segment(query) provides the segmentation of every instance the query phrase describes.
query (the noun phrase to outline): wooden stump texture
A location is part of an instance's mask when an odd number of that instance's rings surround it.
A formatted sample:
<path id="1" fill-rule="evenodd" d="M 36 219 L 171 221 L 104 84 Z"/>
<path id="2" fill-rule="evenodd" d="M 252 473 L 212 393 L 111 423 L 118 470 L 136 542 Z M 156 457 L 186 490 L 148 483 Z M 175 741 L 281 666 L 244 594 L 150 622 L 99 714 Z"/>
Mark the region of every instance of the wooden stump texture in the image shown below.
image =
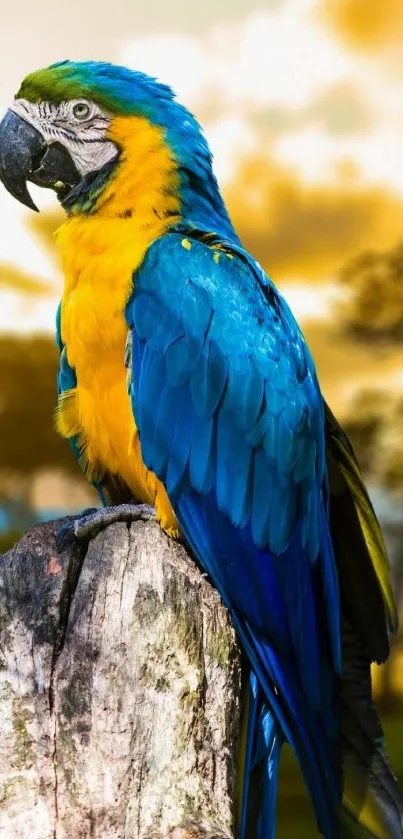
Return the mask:
<path id="1" fill-rule="evenodd" d="M 60 522 L 52 522 L 33 528 L 0 561 L 0 836 L 4 839 L 195 839 L 222 839 L 233 836 L 236 763 L 239 737 L 241 676 L 240 655 L 233 630 L 220 598 L 180 545 L 167 538 L 155 522 L 140 522 L 111 525 L 86 546 L 58 554 L 54 537 Z"/>

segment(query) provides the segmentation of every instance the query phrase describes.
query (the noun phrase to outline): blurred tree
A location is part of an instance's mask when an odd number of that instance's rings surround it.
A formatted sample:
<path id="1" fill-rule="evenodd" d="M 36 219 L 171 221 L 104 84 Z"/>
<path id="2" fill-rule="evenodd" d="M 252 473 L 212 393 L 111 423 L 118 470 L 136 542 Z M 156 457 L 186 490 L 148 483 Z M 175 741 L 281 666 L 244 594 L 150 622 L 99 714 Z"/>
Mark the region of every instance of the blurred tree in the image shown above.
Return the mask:
<path id="1" fill-rule="evenodd" d="M 343 424 L 353 444 L 366 479 L 384 498 L 385 503 L 376 506 L 388 546 L 392 569 L 392 577 L 398 608 L 403 609 L 403 518 L 401 502 L 403 491 L 403 398 L 398 376 L 391 382 L 359 392 L 350 402 Z M 338 313 L 343 329 L 361 342 L 368 342 L 369 347 L 397 348 L 403 341 L 403 242 L 388 251 L 366 252 L 349 261 L 341 272 L 339 279 L 346 292 Z M 401 668 L 403 641 L 403 633 L 394 640 L 393 652 L 387 663 L 377 674 L 377 700 L 389 709 L 396 700 L 396 671 Z M 393 503 L 391 493 L 397 501 Z"/>
<path id="2" fill-rule="evenodd" d="M 374 470 L 376 461 L 379 436 L 384 430 L 387 411 L 380 408 L 379 391 L 375 390 L 363 390 L 358 393 L 351 404 L 343 425 L 350 438 L 361 467 L 368 478 Z M 388 401 L 387 395 L 382 403 L 385 408 Z"/>
<path id="3" fill-rule="evenodd" d="M 58 351 L 51 336 L 21 336 L 16 333 L 0 335 L 0 510 L 2 520 L 8 523 L 11 532 L 0 538 L 0 551 L 5 549 L 16 536 L 37 520 L 37 514 L 31 507 L 31 493 L 32 481 L 36 474 L 44 470 L 62 470 L 81 481 L 85 481 L 80 470 L 71 454 L 69 447 L 54 431 L 53 417 L 56 400 L 56 375 L 58 359 Z M 0 263 L 0 288 L 12 290 L 24 296 L 37 297 L 54 292 L 54 283 L 44 281 L 13 265 Z M 53 235 L 62 218 L 59 210 L 28 217 L 28 223 L 34 234 L 53 258 L 54 252 Z"/>
<path id="4" fill-rule="evenodd" d="M 56 466 L 70 471 L 75 469 L 75 464 L 68 446 L 55 432 L 53 426 L 53 417 L 56 399 L 56 376 L 58 352 L 51 338 L 43 337 L 18 337 L 12 335 L 0 337 L 0 466 L 2 471 L 18 472 L 27 477 L 40 467 Z"/>
<path id="5" fill-rule="evenodd" d="M 339 307 L 342 328 L 360 340 L 370 342 L 372 349 L 374 341 L 381 342 L 386 348 L 403 342 L 403 242 L 389 250 L 363 253 L 347 263 L 340 273 L 339 280 L 346 290 L 345 298 Z M 398 380 L 395 387 L 390 385 L 362 391 L 350 403 L 344 423 L 356 450 L 361 466 L 366 474 L 388 489 L 403 491 L 403 400 Z"/>
<path id="6" fill-rule="evenodd" d="M 398 494 L 403 492 L 403 400 L 401 394 L 380 389 L 362 390 L 349 402 L 343 421 L 343 426 L 351 440 L 366 479 L 381 487 Z"/>
<path id="7" fill-rule="evenodd" d="M 58 353 L 52 337 L 38 336 L 24 337 L 11 333 L 0 338 L 0 468 L 2 473 L 20 474 L 26 478 L 39 468 L 58 467 L 75 472 L 75 465 L 68 448 L 55 432 L 53 426 L 53 416 L 56 398 L 56 376 Z M 22 293 L 32 295 L 45 294 L 55 289 L 53 285 L 28 274 L 14 266 L 3 264 L 0 268 L 0 284 Z M 53 258 L 54 250 L 53 233 L 62 219 L 61 211 L 56 210 L 27 217 L 27 223 L 34 234 Z"/>
<path id="8" fill-rule="evenodd" d="M 358 338 L 388 341 L 403 341 L 403 243 L 389 250 L 382 252 L 366 252 L 351 260 L 342 270 L 339 278 L 346 291 L 346 297 L 340 308 L 340 314 L 345 327 Z"/>
<path id="9" fill-rule="evenodd" d="M 403 608 L 403 512 L 401 502 L 403 490 L 403 402 L 402 397 L 380 390 L 362 390 L 350 403 L 348 412 L 343 421 L 343 426 L 353 445 L 365 477 L 371 489 L 373 499 L 385 538 L 391 563 L 392 584 L 400 613 Z M 384 666 L 376 671 L 377 701 L 384 711 L 393 709 L 396 703 L 401 703 L 401 690 L 399 699 L 396 692 L 396 671 L 401 668 L 403 648 L 403 634 L 401 630 L 393 642 L 392 654 Z"/>
<path id="10" fill-rule="evenodd" d="M 56 373 L 58 352 L 51 338 L 43 337 L 1 336 L 0 342 L 0 506 L 8 527 L 12 532 L 0 547 L 4 549 L 21 533 L 38 520 L 38 512 L 32 509 L 31 500 L 32 482 L 36 474 L 45 469 L 61 470 L 80 481 L 84 481 L 81 471 L 74 459 L 67 443 L 59 437 L 54 428 L 53 417 L 56 400 Z M 53 500 L 50 496 L 48 505 L 51 509 Z"/>

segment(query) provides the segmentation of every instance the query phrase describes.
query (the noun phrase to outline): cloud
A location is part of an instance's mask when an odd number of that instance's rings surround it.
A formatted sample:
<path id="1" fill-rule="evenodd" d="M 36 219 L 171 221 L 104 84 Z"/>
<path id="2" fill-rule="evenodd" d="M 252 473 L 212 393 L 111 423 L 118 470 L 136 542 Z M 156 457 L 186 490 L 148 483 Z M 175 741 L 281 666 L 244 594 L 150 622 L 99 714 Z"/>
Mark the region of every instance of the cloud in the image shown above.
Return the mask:
<path id="1" fill-rule="evenodd" d="M 176 34 L 169 33 L 133 39 L 122 48 L 121 59 L 123 63 L 157 76 L 171 85 L 186 104 L 192 107 L 201 102 L 207 94 L 213 94 L 228 107 L 241 107 L 248 111 L 260 106 L 303 107 L 328 87 L 348 77 L 351 62 L 349 54 L 332 41 L 309 14 L 313 0 L 291 0 L 264 12 L 253 12 L 241 22 L 229 22 L 211 27 L 200 35 Z"/>
<path id="2" fill-rule="evenodd" d="M 388 247 L 400 240 L 402 228 L 403 200 L 385 189 L 368 186 L 350 180 L 331 186 L 306 183 L 297 173 L 261 156 L 252 156 L 240 167 L 237 177 L 226 186 L 225 195 L 234 223 L 245 245 L 259 260 L 275 279 L 300 278 L 311 280 L 332 276 L 352 256 L 369 247 Z"/>
<path id="3" fill-rule="evenodd" d="M 325 26 L 317 11 L 329 0 L 282 0 L 247 5 L 246 0 L 226 1 L 215 14 L 211 0 L 202 24 L 194 9 L 180 0 L 174 15 L 163 16 L 160 0 L 150 0 L 150 5 L 141 9 L 136 30 L 132 11 L 119 15 L 123 0 L 119 0 L 109 29 L 105 24 L 105 8 L 100 12 L 101 30 L 98 43 L 102 52 L 110 36 L 114 41 L 114 53 L 105 56 L 145 71 L 173 85 L 182 101 L 201 118 L 215 157 L 215 167 L 240 234 L 245 243 L 276 278 L 286 283 L 300 313 L 314 312 L 315 300 L 302 284 L 318 278 L 325 284 L 346 260 L 370 244 L 385 248 L 393 245 L 399 237 L 403 205 L 403 146 L 401 140 L 401 84 L 387 84 L 379 66 L 335 35 L 335 22 Z M 13 261 L 23 269 L 45 278 L 57 277 L 53 263 L 23 223 L 24 213 L 0 188 L 0 213 L 3 218 L 0 260 Z M 316 307 L 316 314 L 330 305 L 327 289 Z M 346 0 L 328 1 L 331 6 L 347 6 Z M 73 35 L 69 24 L 66 44 L 69 51 Z M 65 42 L 51 39 L 53 50 Z M 41 191 L 40 202 L 52 200 Z M 89 12 L 86 8 L 84 24 L 87 28 Z M 77 45 L 82 50 L 80 30 Z M 41 319 L 49 317 L 43 308 Z"/>
<path id="4" fill-rule="evenodd" d="M 30 273 L 28 274 L 13 264 L 5 263 L 0 263 L 0 292 L 4 289 L 31 296 L 47 296 L 53 290 L 51 284 L 40 278 L 36 277 Z"/>
<path id="5" fill-rule="evenodd" d="M 403 5 L 401 0 L 320 0 L 318 7 L 320 16 L 340 39 L 350 47 L 366 52 L 377 51 L 388 47 L 393 43 L 400 41 L 403 35 Z"/>
<path id="6" fill-rule="evenodd" d="M 7 193 L 0 182 L 0 210 L 1 226 L 0 249 L 0 263 L 16 263 L 25 270 L 50 279 L 52 273 L 52 265 L 50 260 L 29 232 L 24 222 L 28 215 L 28 211 Z M 35 200 L 39 194 L 39 206 L 46 206 L 55 201 L 54 197 L 44 190 L 29 187 Z"/>
<path id="7" fill-rule="evenodd" d="M 216 159 L 218 179 L 230 178 L 239 159 L 259 147 L 283 164 L 296 168 L 304 178 L 313 182 L 334 181 L 338 178 L 340 165 L 350 159 L 362 173 L 362 177 L 376 185 L 386 184 L 392 189 L 403 193 L 403 147 L 401 141 L 401 80 L 385 77 L 386 69 L 362 57 L 335 38 L 332 28 L 321 25 L 317 11 L 317 0 L 288 0 L 288 2 L 263 12 L 253 12 L 243 20 L 209 27 L 196 35 L 182 32 L 143 36 L 127 42 L 122 49 L 120 58 L 122 62 L 156 76 L 170 83 L 180 98 L 201 120 Z"/>
<path id="8" fill-rule="evenodd" d="M 293 134 L 308 126 L 316 126 L 325 133 L 332 136 L 337 140 L 344 137 L 367 134 L 374 125 L 374 116 L 370 103 L 356 86 L 348 82 L 341 82 L 323 91 L 303 108 L 289 108 L 282 106 L 269 106 L 249 115 L 251 124 L 265 134 L 272 142 L 285 135 Z"/>
<path id="9" fill-rule="evenodd" d="M 36 204 L 46 211 L 39 216 L 32 214 L 15 201 L 0 184 L 0 214 L 2 229 L 2 235 L 0 239 L 0 332 L 15 332 L 54 331 L 56 309 L 62 284 L 54 247 L 51 238 L 50 227 L 54 229 L 61 218 L 60 209 L 55 213 L 56 198 L 51 192 L 29 185 Z"/>
<path id="10" fill-rule="evenodd" d="M 332 87 L 321 94 L 309 105 L 301 116 L 301 123 L 314 122 L 322 126 L 327 133 L 338 138 L 345 136 L 366 133 L 372 128 L 374 119 L 370 105 L 358 88 L 347 82 L 343 82 Z"/>
<path id="11" fill-rule="evenodd" d="M 28 299 L 14 291 L 0 289 L 0 333 L 16 333 L 23 334 L 49 332 L 53 334 L 55 330 L 55 320 L 58 297 L 53 297 L 42 299 L 37 298 L 33 303 L 32 296 Z"/>
<path id="12" fill-rule="evenodd" d="M 315 183 L 334 184 L 339 176 L 339 166 L 348 159 L 355 164 L 362 180 L 368 184 L 387 187 L 392 191 L 403 194 L 403 148 L 398 121 L 393 121 L 386 115 L 383 121 L 380 114 L 376 124 L 370 131 L 354 134 L 336 136 L 328 133 L 317 123 L 308 123 L 300 129 L 279 136 L 272 148 L 272 153 L 281 164 L 296 168 L 305 179 Z"/>

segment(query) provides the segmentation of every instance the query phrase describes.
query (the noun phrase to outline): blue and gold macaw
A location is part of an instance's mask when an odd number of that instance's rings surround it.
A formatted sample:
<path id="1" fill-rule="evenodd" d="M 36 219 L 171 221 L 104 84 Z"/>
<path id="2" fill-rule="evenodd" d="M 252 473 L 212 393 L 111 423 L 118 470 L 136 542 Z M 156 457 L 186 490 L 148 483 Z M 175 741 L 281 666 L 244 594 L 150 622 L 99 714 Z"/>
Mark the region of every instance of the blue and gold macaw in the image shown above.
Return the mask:
<path id="1" fill-rule="evenodd" d="M 237 830 L 239 839 L 274 837 L 276 786 L 281 745 L 287 740 L 296 752 L 313 802 L 320 831 L 326 837 L 403 837 L 403 803 L 384 749 L 382 730 L 371 697 L 370 662 L 386 660 L 397 619 L 384 543 L 350 443 L 322 398 L 310 352 L 286 303 L 256 261 L 243 248 L 228 217 L 212 168 L 210 151 L 195 118 L 175 100 L 171 89 L 140 73 L 102 63 L 64 61 L 27 76 L 0 126 L 0 174 L 6 188 L 26 205 L 35 208 L 25 181 L 54 188 L 68 216 L 57 236 L 65 280 L 57 327 L 60 355 L 57 422 L 59 431 L 68 438 L 89 479 L 96 485 L 106 509 L 85 516 L 72 527 L 77 536 L 119 517 L 142 515 L 151 504 L 168 535 L 181 536 L 217 588 L 230 613 L 251 668 L 240 759 L 240 801 Z"/>

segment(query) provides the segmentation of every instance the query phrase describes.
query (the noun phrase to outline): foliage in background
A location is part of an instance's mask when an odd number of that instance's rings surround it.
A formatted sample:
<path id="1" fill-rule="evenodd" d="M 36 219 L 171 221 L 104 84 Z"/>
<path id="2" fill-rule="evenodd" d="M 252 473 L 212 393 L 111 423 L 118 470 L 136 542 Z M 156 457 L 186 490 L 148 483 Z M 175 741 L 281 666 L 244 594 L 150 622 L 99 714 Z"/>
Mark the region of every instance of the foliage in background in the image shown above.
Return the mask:
<path id="1" fill-rule="evenodd" d="M 53 420 L 56 397 L 56 375 L 58 360 L 58 351 L 51 336 L 33 335 L 22 336 L 11 332 L 0 337 L 0 553 L 4 552 L 26 529 L 38 520 L 38 512 L 32 508 L 30 492 L 35 475 L 45 470 L 61 470 L 67 475 L 74 476 L 80 483 L 84 480 L 67 444 L 55 433 Z M 32 303 L 36 299 L 55 291 L 55 285 L 39 278 L 9 263 L 0 263 L 0 287 L 20 294 Z M 27 223 L 52 260 L 55 254 L 53 235 L 62 218 L 61 212 L 57 210 L 27 217 Z"/>
<path id="2" fill-rule="evenodd" d="M 394 341 L 401 342 L 403 338 L 403 243 L 389 250 L 382 252 L 370 251 L 359 255 L 348 263 L 340 273 L 340 282 L 347 288 L 348 298 L 341 310 L 341 316 L 347 329 L 359 339 L 374 341 Z"/>
<path id="3" fill-rule="evenodd" d="M 340 273 L 339 282 L 347 291 L 346 298 L 340 307 L 339 315 L 342 328 L 360 342 L 368 345 L 368 349 L 400 348 L 403 341 L 403 243 L 386 251 L 376 251 L 363 253 L 347 263 Z M 394 491 L 403 492 L 403 397 L 402 392 L 403 370 L 394 387 L 392 382 L 373 381 L 372 387 L 359 391 L 350 403 L 344 425 L 352 441 L 364 473 L 378 484 Z"/>
<path id="4" fill-rule="evenodd" d="M 58 352 L 53 341 L 47 337 L 28 337 L 4 336 L 0 339 L 0 460 L 2 471 L 20 473 L 21 477 L 30 476 L 36 469 L 56 466 L 69 471 L 74 470 L 74 460 L 71 456 L 69 448 L 55 432 L 53 426 L 53 418 L 56 396 L 56 376 Z"/>

